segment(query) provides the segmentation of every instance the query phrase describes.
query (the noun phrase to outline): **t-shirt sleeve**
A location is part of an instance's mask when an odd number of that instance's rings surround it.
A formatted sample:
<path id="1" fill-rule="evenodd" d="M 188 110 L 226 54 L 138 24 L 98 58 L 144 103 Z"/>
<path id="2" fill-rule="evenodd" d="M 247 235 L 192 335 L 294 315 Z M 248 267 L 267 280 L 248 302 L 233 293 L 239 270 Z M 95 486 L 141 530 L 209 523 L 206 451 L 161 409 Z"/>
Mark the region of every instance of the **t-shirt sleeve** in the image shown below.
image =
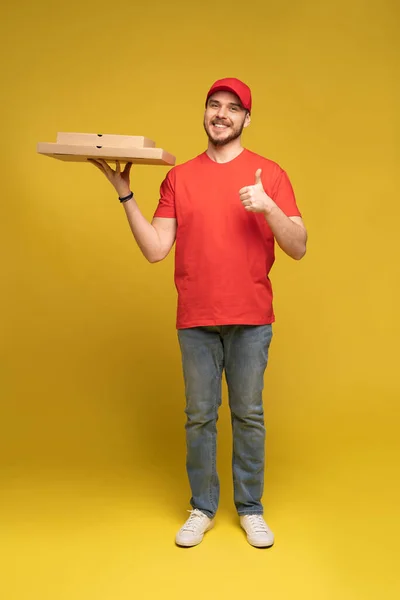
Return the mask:
<path id="1" fill-rule="evenodd" d="M 163 181 L 160 187 L 160 196 L 158 205 L 154 213 L 153 217 L 176 218 L 175 201 L 174 178 L 174 174 L 172 169 L 167 175 Z"/>
<path id="2" fill-rule="evenodd" d="M 272 198 L 279 207 L 288 217 L 297 216 L 302 217 L 301 213 L 297 205 L 295 195 L 289 178 L 285 171 L 281 170 L 273 189 Z"/>

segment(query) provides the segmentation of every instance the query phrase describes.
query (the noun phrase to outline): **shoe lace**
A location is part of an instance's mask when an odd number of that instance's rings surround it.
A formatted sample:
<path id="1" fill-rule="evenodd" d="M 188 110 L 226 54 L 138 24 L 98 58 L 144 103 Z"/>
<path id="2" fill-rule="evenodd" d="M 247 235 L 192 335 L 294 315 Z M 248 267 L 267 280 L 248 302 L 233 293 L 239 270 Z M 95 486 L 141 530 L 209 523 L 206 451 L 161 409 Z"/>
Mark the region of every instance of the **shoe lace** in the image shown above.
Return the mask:
<path id="1" fill-rule="evenodd" d="M 201 524 L 203 519 L 206 515 L 197 509 L 193 509 L 195 510 L 188 510 L 188 512 L 192 514 L 190 516 L 182 528 L 182 531 L 189 531 L 194 533 L 198 529 Z"/>
<path id="2" fill-rule="evenodd" d="M 247 516 L 254 533 L 266 533 L 268 532 L 268 528 L 262 516 L 260 515 L 251 515 Z"/>

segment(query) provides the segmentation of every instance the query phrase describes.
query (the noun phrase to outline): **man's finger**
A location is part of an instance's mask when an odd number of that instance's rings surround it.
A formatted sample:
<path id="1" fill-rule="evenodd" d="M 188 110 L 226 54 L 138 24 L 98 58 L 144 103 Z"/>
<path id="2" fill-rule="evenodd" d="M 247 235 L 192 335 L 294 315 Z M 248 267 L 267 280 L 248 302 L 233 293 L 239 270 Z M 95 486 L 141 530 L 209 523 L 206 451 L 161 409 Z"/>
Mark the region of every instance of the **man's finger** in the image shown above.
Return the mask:
<path id="1" fill-rule="evenodd" d="M 252 195 L 250 191 L 247 191 L 240 194 L 240 199 L 243 200 L 247 199 L 252 197 Z"/>
<path id="2" fill-rule="evenodd" d="M 89 163 L 93 164 L 96 167 L 101 171 L 104 173 L 104 168 L 98 161 L 88 158 L 90 159 L 87 159 Z"/>
<path id="3" fill-rule="evenodd" d="M 261 177 L 262 171 L 261 169 L 258 169 L 255 174 L 255 185 L 260 184 L 262 185 Z"/>
<path id="4" fill-rule="evenodd" d="M 105 173 L 108 175 L 113 175 L 115 172 L 108 164 L 104 159 L 98 159 L 98 161 L 104 168 Z"/>
<path id="5" fill-rule="evenodd" d="M 240 195 L 245 193 L 249 191 L 249 186 L 246 186 L 242 188 L 239 191 L 239 193 Z"/>

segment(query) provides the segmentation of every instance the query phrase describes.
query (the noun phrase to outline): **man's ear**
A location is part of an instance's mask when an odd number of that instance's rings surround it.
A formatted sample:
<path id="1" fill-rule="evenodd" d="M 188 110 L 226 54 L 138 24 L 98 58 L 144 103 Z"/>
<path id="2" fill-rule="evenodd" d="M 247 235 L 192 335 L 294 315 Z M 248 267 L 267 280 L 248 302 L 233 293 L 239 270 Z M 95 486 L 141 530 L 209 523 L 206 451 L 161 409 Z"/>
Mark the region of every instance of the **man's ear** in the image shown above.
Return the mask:
<path id="1" fill-rule="evenodd" d="M 251 121 L 251 116 L 249 112 L 248 111 L 245 118 L 244 127 L 248 127 L 250 125 Z"/>

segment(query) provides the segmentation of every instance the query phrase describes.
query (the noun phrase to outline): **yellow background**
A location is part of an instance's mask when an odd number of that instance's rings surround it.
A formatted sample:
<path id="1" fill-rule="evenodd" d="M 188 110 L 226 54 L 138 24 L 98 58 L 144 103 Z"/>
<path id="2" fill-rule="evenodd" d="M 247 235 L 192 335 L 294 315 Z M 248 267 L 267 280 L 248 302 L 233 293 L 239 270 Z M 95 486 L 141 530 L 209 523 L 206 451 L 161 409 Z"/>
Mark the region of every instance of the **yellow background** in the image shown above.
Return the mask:
<path id="1" fill-rule="evenodd" d="M 398 190 L 399 128 L 399 4 L 393 0 L 223 3 L 156 0 L 144 3 L 26 1 L 8 4 L 1 21 L 1 227 L 2 256 L 1 501 L 1 583 L 3 600 L 120 600 L 130 598 L 193 598 L 357 599 L 398 597 L 399 479 L 399 194 Z M 277 319 L 265 387 L 267 426 L 266 517 L 277 538 L 274 548 L 261 552 L 247 545 L 233 509 L 230 464 L 231 437 L 225 390 L 219 428 L 219 466 L 223 493 L 216 527 L 198 548 L 183 551 L 173 545 L 175 533 L 187 516 L 189 493 L 185 470 L 184 402 L 179 349 L 176 338 L 173 252 L 162 264 L 148 265 L 132 239 L 123 210 L 109 182 L 91 165 L 64 163 L 36 154 L 37 141 L 55 141 L 57 130 L 147 135 L 183 162 L 206 148 L 202 122 L 205 93 L 213 81 L 226 75 L 242 78 L 252 87 L 254 102 L 252 126 L 244 133 L 244 145 L 280 163 L 289 174 L 309 232 L 308 255 L 299 263 L 279 252 L 272 274 Z M 167 167 L 133 167 L 132 184 L 145 217 L 151 219 Z"/>

